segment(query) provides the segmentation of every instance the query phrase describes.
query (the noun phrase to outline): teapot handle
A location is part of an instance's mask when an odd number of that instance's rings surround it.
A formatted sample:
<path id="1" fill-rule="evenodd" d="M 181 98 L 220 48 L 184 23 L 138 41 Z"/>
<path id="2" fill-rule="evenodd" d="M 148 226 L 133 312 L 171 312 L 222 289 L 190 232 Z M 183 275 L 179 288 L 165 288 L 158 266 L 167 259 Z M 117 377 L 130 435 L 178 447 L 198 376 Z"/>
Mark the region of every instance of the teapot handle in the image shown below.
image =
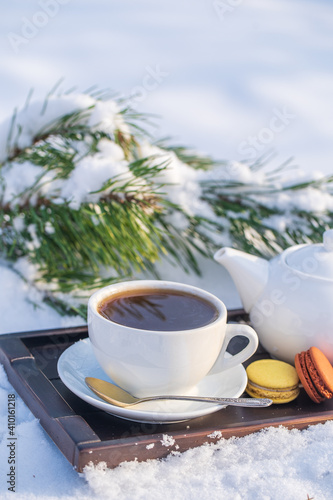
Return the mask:
<path id="1" fill-rule="evenodd" d="M 257 349 L 259 343 L 257 335 L 253 328 L 247 325 L 239 324 L 226 324 L 226 332 L 222 348 L 217 360 L 209 373 L 212 374 L 220 372 L 231 368 L 242 363 L 254 354 Z M 236 354 L 229 357 L 225 357 L 225 351 L 231 339 L 236 336 L 243 336 L 248 338 L 249 342 L 246 347 Z"/>

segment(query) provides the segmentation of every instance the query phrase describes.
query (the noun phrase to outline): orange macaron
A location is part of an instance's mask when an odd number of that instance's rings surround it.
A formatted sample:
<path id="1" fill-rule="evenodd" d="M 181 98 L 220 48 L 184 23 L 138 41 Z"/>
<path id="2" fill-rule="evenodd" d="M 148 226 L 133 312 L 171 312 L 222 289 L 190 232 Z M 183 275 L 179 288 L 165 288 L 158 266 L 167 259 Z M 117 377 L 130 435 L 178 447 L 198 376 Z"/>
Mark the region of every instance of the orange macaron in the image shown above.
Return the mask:
<path id="1" fill-rule="evenodd" d="M 295 367 L 301 382 L 305 390 L 309 396 L 314 402 L 319 403 L 323 402 L 325 399 L 329 399 L 333 397 L 333 368 L 330 362 L 322 351 L 316 347 L 312 347 L 306 351 L 303 351 L 295 355 Z"/>

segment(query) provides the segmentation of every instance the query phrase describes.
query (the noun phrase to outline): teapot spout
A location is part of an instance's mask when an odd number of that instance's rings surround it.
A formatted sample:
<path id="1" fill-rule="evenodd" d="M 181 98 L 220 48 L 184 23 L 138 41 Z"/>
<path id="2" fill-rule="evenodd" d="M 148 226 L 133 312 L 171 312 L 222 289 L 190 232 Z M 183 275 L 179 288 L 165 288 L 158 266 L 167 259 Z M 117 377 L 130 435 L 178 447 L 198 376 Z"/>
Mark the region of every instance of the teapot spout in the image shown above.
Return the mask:
<path id="1" fill-rule="evenodd" d="M 226 247 L 223 247 L 214 254 L 214 259 L 225 267 L 230 274 L 235 284 L 246 312 L 249 312 L 262 293 L 268 280 L 269 266 L 269 262 L 262 258 L 248 254 L 238 250 Z"/>

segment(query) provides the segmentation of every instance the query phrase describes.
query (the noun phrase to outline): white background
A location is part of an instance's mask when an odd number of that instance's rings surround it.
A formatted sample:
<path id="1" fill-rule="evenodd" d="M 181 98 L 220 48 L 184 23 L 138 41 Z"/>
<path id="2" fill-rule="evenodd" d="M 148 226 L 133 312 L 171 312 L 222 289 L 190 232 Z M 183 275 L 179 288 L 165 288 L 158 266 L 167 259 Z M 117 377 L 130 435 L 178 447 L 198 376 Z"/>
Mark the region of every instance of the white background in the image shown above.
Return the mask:
<path id="1" fill-rule="evenodd" d="M 1 98 L 0 119 L 12 113 L 14 107 L 23 105 L 29 90 L 33 87 L 35 98 L 43 97 L 60 78 L 65 78 L 61 88 L 68 89 L 75 85 L 82 91 L 94 84 L 130 96 L 147 81 L 148 68 L 159 67 L 164 76 L 154 89 L 139 95 L 138 110 L 160 115 L 157 137 L 172 136 L 178 142 L 198 149 L 221 159 L 247 159 L 241 145 L 252 137 L 262 137 L 266 144 L 260 141 L 257 155 L 273 148 L 281 162 L 293 155 L 297 164 L 307 171 L 319 170 L 327 173 L 332 170 L 333 101 L 332 87 L 333 10 L 329 1 L 299 0 L 292 2 L 285 0 L 189 0 L 162 2 L 125 0 L 121 2 L 106 0 L 46 0 L 33 1 L 15 0 L 3 6 L 0 21 Z M 284 109 L 293 116 L 289 124 L 273 135 L 261 131 L 269 126 L 276 110 Z"/>

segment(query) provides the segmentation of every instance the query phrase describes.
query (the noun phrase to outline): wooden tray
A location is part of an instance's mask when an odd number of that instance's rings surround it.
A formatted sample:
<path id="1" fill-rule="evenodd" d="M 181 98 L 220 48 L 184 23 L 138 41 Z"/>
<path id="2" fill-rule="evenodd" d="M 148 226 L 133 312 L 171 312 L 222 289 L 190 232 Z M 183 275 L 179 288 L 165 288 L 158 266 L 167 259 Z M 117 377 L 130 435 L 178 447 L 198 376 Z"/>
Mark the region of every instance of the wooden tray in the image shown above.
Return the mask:
<path id="1" fill-rule="evenodd" d="M 258 409 L 252 408 L 239 408 L 230 406 L 210 415 L 175 424 L 143 424 L 127 421 L 110 415 L 84 402 L 67 389 L 58 376 L 56 365 L 59 357 L 64 350 L 78 340 L 87 337 L 87 327 L 73 328 L 0 335 L 0 361 L 4 366 L 10 381 L 15 389 L 71 464 L 80 472 L 90 462 L 97 463 L 104 460 L 111 469 L 124 461 L 155 459 L 164 457 L 173 451 L 181 452 L 193 447 L 199 446 L 206 442 L 215 442 L 221 437 L 243 436 L 266 427 L 283 425 L 289 428 L 304 428 L 310 425 L 333 419 L 333 400 L 328 400 L 321 404 L 313 403 L 303 389 L 297 400 L 287 404 Z M 229 321 L 243 322 L 248 320 L 241 310 L 229 311 Z M 243 347 L 240 338 L 235 338 L 233 344 L 228 350 L 234 354 Z M 257 358 L 269 357 L 260 346 L 257 352 L 245 365 Z"/>

